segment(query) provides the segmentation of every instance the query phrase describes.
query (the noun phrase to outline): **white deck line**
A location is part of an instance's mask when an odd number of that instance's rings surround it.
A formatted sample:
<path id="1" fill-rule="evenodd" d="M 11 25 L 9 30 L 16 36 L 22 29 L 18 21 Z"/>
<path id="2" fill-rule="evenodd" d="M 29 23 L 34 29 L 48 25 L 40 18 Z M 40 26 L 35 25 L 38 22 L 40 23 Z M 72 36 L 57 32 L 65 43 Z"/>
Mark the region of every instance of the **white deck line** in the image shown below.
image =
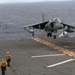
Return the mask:
<path id="1" fill-rule="evenodd" d="M 62 56 L 66 54 L 52 54 L 50 55 L 43 55 L 35 56 L 31 56 L 31 58 L 35 58 L 44 57 L 56 56 Z"/>
<path id="2" fill-rule="evenodd" d="M 70 62 L 74 60 L 75 60 L 75 59 L 70 59 L 65 61 L 64 61 L 51 65 L 50 65 L 46 67 L 51 68 L 62 64 Z"/>

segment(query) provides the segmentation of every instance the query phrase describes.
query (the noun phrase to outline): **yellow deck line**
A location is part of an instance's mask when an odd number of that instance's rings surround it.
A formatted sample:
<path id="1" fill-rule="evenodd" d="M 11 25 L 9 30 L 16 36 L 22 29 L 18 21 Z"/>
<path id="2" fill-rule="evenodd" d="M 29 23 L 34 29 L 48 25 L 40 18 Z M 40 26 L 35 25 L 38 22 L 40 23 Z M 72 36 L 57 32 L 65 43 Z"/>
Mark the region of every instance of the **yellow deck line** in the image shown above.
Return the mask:
<path id="1" fill-rule="evenodd" d="M 41 43 L 51 47 L 52 48 L 56 50 L 62 51 L 64 54 L 69 54 L 67 55 L 71 56 L 75 58 L 75 53 L 64 48 L 60 47 L 56 45 L 46 41 L 40 38 L 32 38 L 35 40 Z"/>

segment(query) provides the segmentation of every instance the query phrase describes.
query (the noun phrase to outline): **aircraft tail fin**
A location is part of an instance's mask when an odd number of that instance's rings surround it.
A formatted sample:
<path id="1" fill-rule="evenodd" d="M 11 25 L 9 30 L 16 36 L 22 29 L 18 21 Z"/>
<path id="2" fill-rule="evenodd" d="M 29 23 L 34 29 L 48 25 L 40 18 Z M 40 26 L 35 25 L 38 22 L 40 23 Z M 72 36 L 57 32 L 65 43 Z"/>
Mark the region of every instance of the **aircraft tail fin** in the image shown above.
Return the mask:
<path id="1" fill-rule="evenodd" d="M 45 17 L 43 11 L 42 14 L 42 21 L 45 21 Z"/>

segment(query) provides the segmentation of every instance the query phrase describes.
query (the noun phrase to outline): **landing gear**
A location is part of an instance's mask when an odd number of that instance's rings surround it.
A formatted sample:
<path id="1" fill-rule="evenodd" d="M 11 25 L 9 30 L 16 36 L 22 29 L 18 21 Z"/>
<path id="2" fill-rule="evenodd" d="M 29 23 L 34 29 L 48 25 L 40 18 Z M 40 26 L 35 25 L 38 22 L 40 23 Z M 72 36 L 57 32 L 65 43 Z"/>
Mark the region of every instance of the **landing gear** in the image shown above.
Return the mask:
<path id="1" fill-rule="evenodd" d="M 51 37 L 53 35 L 51 33 L 47 33 L 47 37 Z"/>
<path id="2" fill-rule="evenodd" d="M 54 35 L 54 39 L 56 39 L 56 35 Z"/>
<path id="3" fill-rule="evenodd" d="M 50 34 L 49 32 L 50 38 L 52 36 L 51 32 Z"/>
<path id="4" fill-rule="evenodd" d="M 47 37 L 49 37 L 49 33 L 47 33 Z"/>
<path id="5" fill-rule="evenodd" d="M 48 34 L 47 32 L 47 37 L 52 37 L 52 35 L 53 34 L 49 32 Z M 53 36 L 54 38 L 55 39 L 56 39 L 56 35 Z"/>

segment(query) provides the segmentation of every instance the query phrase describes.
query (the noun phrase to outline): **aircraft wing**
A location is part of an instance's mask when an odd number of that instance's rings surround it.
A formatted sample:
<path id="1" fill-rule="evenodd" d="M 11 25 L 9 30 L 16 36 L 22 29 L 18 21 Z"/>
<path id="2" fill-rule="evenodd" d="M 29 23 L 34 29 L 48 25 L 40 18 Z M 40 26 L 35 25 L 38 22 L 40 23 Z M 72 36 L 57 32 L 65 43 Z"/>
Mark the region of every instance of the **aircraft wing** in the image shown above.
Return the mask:
<path id="1" fill-rule="evenodd" d="M 64 23 L 62 23 L 64 26 L 65 28 L 67 25 L 68 28 L 75 29 L 75 27 Z"/>
<path id="2" fill-rule="evenodd" d="M 42 22 L 41 22 L 29 25 L 25 26 L 24 27 L 24 28 L 28 27 L 31 28 L 32 27 L 38 29 L 44 29 L 46 24 L 50 21 L 44 21 Z"/>

